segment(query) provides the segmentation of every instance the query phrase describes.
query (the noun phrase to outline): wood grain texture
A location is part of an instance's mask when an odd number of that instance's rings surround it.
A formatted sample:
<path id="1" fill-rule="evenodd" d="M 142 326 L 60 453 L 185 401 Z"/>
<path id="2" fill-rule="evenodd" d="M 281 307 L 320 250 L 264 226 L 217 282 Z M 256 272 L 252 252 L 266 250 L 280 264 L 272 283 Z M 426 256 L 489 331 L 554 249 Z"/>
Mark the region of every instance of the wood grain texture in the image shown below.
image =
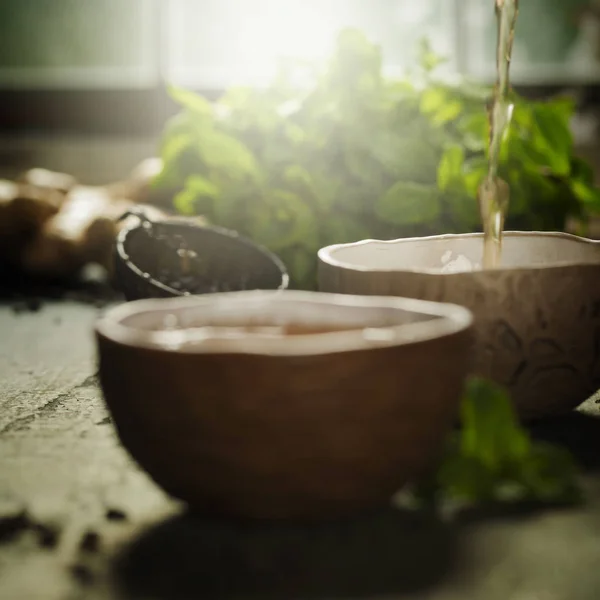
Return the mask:
<path id="1" fill-rule="evenodd" d="M 240 516 L 264 518 L 330 517 L 387 504 L 395 492 L 424 469 L 439 450 L 456 417 L 470 351 L 470 330 L 406 345 L 330 354 L 299 356 L 181 353 L 124 346 L 100 335 L 100 379 L 122 441 L 152 476 L 174 495 L 197 507 Z"/>

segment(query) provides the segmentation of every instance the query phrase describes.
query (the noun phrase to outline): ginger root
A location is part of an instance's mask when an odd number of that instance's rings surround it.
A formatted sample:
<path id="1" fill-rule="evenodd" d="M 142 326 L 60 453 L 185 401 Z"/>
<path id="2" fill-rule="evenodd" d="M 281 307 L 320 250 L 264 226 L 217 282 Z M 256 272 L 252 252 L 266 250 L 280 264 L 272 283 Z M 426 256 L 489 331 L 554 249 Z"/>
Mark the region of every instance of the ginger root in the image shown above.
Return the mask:
<path id="1" fill-rule="evenodd" d="M 29 244 L 23 249 L 20 259 L 20 266 L 29 273 L 51 277 L 63 277 L 71 275 L 90 262 L 106 262 L 108 254 L 107 249 L 112 247 L 117 232 L 116 219 L 133 204 L 127 200 L 115 201 L 105 189 L 100 187 L 77 186 L 68 193 L 60 210 L 42 226 Z"/>
<path id="2" fill-rule="evenodd" d="M 0 265 L 7 264 L 35 277 L 50 278 L 69 278 L 90 263 L 98 263 L 113 273 L 114 247 L 119 231 L 137 220 L 135 215 L 122 220 L 123 215 L 134 207 L 142 205 L 145 213 L 152 220 L 163 220 L 167 215 L 155 205 L 151 183 L 163 168 L 161 159 L 147 159 L 134 168 L 127 180 L 100 187 L 81 185 L 70 175 L 39 168 L 27 170 L 15 181 L 0 180 Z M 161 204 L 170 203 L 170 194 L 162 192 Z M 206 223 L 202 217 L 192 219 L 200 224 Z"/>

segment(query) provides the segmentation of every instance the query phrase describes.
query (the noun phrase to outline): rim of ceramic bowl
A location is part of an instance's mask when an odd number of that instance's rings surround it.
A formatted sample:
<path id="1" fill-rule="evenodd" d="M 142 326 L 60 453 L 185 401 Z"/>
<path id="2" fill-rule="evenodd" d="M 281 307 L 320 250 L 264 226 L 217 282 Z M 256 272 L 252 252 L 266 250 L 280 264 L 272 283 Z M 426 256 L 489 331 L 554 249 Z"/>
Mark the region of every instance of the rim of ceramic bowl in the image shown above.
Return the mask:
<path id="1" fill-rule="evenodd" d="M 340 250 L 374 244 L 389 245 L 400 245 L 406 243 L 458 239 L 482 238 L 484 233 L 465 233 L 461 234 L 447 234 L 407 238 L 399 238 L 391 240 L 365 239 L 355 242 L 330 245 L 322 248 L 318 252 L 318 257 L 321 263 L 351 271 L 377 273 L 410 272 L 424 273 L 448 277 L 467 274 L 474 271 L 443 272 L 439 269 L 420 267 L 386 268 L 376 268 L 360 265 L 335 258 L 334 253 Z M 600 249 L 600 239 L 598 241 L 568 233 L 562 232 L 530 231 L 505 231 L 503 237 L 532 237 L 536 238 L 545 237 L 569 240 L 584 245 L 596 246 Z M 552 262 L 547 264 L 538 264 L 529 266 L 499 267 L 482 271 L 477 269 L 476 273 L 500 273 L 508 271 L 522 271 L 536 269 L 548 269 L 600 264 L 600 252 L 599 250 L 598 260 L 589 262 L 573 261 Z"/>
<path id="2" fill-rule="evenodd" d="M 289 276 L 286 266 L 280 258 L 266 248 L 233 230 L 211 225 L 202 225 L 190 222 L 183 217 L 173 217 L 159 221 L 158 225 L 190 227 L 190 229 L 210 231 L 229 239 L 234 242 L 239 242 L 244 245 L 254 248 L 274 264 L 281 274 L 281 282 L 278 288 L 271 290 L 278 292 L 289 288 Z M 118 257 L 130 272 L 154 287 L 174 297 L 185 297 L 195 295 L 188 292 L 183 292 L 164 284 L 153 277 L 147 278 L 131 259 L 125 248 L 127 237 L 135 230 L 142 228 L 144 220 L 140 214 L 132 212 L 126 216 L 135 216 L 139 219 L 124 226 L 116 236 L 116 252 Z"/>
<path id="3" fill-rule="evenodd" d="M 289 290 L 273 291 L 255 290 L 161 299 L 145 299 L 122 304 L 108 310 L 96 323 L 95 330 L 97 335 L 126 346 L 172 352 L 199 354 L 253 354 L 279 356 L 298 356 L 319 355 L 405 345 L 447 337 L 469 329 L 473 323 L 472 313 L 463 306 L 398 297 L 360 296 Z M 332 332 L 266 338 L 257 336 L 244 336 L 233 339 L 215 336 L 207 338 L 205 326 L 168 329 L 166 324 L 168 317 L 185 310 L 198 311 L 200 323 L 203 308 L 216 308 L 224 315 L 241 315 L 245 308 L 251 315 L 253 307 L 261 309 L 272 318 L 278 307 L 283 307 L 282 313 L 289 315 L 281 320 L 290 323 L 299 323 L 297 313 L 308 306 L 328 310 L 333 327 L 337 318 L 348 324 L 339 314 L 345 312 L 352 316 L 358 326 L 344 325 Z M 421 315 L 423 320 L 388 325 L 376 324 L 369 326 L 369 322 L 377 319 L 377 312 L 386 310 Z M 145 327 L 129 325 L 125 322 L 144 315 L 150 315 Z M 359 315 L 361 311 L 369 314 Z"/>

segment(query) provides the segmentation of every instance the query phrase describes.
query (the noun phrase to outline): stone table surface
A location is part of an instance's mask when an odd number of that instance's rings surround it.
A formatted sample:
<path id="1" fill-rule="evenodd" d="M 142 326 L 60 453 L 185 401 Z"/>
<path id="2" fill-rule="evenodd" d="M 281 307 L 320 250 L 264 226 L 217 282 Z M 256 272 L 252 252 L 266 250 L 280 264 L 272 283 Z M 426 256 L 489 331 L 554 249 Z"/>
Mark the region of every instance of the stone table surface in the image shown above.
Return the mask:
<path id="1" fill-rule="evenodd" d="M 350 521 L 313 525 L 266 525 L 220 522 L 187 515 L 183 506 L 170 500 L 140 471 L 120 446 L 97 385 L 92 325 L 100 309 L 75 302 L 58 301 L 44 304 L 40 311 L 16 314 L 9 304 L 0 305 L 0 516 L 0 596 L 1 600 L 142 599 L 190 599 L 203 598 L 483 600 L 597 600 L 600 596 L 600 425 L 594 401 L 572 415 L 535 426 L 538 435 L 566 443 L 580 459 L 588 501 L 580 508 L 504 514 L 475 514 L 451 523 L 436 521 L 434 517 L 391 509 Z M 26 509 L 30 526 L 18 528 L 21 507 Z"/>

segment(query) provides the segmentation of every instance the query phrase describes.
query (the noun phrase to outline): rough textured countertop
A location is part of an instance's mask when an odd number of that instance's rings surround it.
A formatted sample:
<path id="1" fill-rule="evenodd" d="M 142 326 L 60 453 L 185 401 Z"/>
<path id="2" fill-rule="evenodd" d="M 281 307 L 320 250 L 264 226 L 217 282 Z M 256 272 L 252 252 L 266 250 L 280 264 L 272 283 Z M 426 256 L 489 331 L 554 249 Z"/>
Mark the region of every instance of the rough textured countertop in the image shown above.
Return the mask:
<path id="1" fill-rule="evenodd" d="M 97 386 L 92 326 L 99 308 L 71 301 L 46 302 L 39 311 L 16 313 L 10 303 L 0 305 L 0 514 L 0 599 L 5 600 L 138 599 L 254 598 L 293 599 L 536 600 L 598 600 L 600 587 L 600 455 L 600 421 L 594 401 L 581 412 L 536 426 L 537 434 L 569 444 L 584 466 L 588 503 L 579 508 L 491 515 L 473 513 L 454 523 L 443 523 L 430 516 L 390 509 L 352 521 L 314 525 L 265 525 L 219 522 L 186 515 L 184 508 L 169 499 L 137 468 L 119 444 Z M 28 511 L 29 526 L 23 526 L 22 508 Z"/>

